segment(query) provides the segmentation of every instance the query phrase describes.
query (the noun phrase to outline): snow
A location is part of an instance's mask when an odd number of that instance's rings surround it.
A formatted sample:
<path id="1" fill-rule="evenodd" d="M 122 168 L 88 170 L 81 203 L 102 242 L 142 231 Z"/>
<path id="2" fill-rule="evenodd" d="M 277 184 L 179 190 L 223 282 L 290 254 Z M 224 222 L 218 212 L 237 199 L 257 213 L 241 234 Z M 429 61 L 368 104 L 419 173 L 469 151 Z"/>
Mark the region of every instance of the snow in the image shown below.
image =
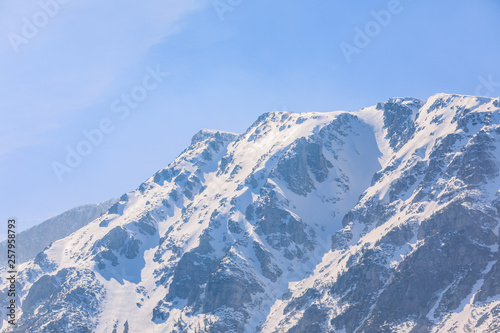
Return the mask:
<path id="1" fill-rule="evenodd" d="M 226 309 L 216 314 L 191 313 L 184 299 L 171 307 L 169 320 L 152 323 L 153 309 L 164 300 L 173 276 L 157 286 L 159 272 L 174 269 L 184 253 L 197 248 L 205 231 L 209 232 L 214 257 L 228 258 L 264 288 L 264 293 L 247 305 L 252 317 L 246 324 L 246 332 L 253 332 L 261 324 L 263 332 L 269 332 L 278 327 L 283 330 L 293 327 L 304 313 L 304 308 L 284 315 L 289 299 L 281 299 L 287 290 L 293 299 L 301 296 L 309 289 L 327 290 L 364 249 L 375 249 L 383 237 L 399 226 L 410 226 L 416 235 L 406 244 L 384 248 L 387 268 L 394 269 L 425 242 L 416 238 L 420 223 L 450 204 L 442 198 L 461 190 L 463 184 L 454 177 L 443 177 L 433 185 L 439 190 L 436 199 L 423 198 L 416 206 L 413 202 L 423 175 L 393 202 L 394 214 L 378 226 L 355 221 L 346 226 L 341 225 L 344 216 L 354 208 L 369 208 L 370 200 L 390 203 L 389 194 L 395 182 L 403 177 L 406 171 L 421 162 L 429 163 L 431 154 L 437 142 L 449 134 L 459 133 L 454 117 L 465 108 L 484 113 L 491 105 L 490 101 L 459 95 L 437 94 L 427 100 L 419 110 L 415 109 L 412 118 L 418 126 L 415 135 L 396 152 L 391 148 L 383 119 L 383 110 L 374 106 L 353 112 L 305 113 L 272 112 L 261 117 L 259 121 L 241 135 L 213 130 L 202 130 L 193 137 L 192 145 L 167 167 L 159 172 L 181 170 L 188 178 L 176 182 L 177 175 L 170 181 L 156 183 L 154 175 L 138 189 L 127 194 L 128 199 L 119 214 L 105 214 L 69 236 L 53 243 L 46 253 L 59 269 L 66 267 L 87 268 L 93 270 L 106 291 L 106 300 L 103 304 L 96 332 L 109 332 L 116 326 L 121 328 L 127 320 L 132 330 L 139 328 L 144 332 L 172 331 L 177 319 L 192 331 L 210 321 L 236 314 Z M 293 192 L 286 182 L 272 173 L 284 155 L 290 153 L 290 147 L 301 138 L 321 143 L 320 130 L 346 115 L 350 117 L 349 126 L 340 129 L 349 132 L 344 145 L 336 142 L 327 149 L 323 142 L 322 155 L 332 163 L 325 182 L 314 181 L 314 189 L 306 195 Z M 246 207 L 264 198 L 263 185 L 273 190 L 280 201 L 281 208 L 313 230 L 315 246 L 303 259 L 285 257 L 281 250 L 269 246 L 265 236 L 256 232 L 256 225 L 245 217 Z M 141 241 L 139 256 L 131 259 L 118 255 L 119 266 L 96 269 L 94 244 L 105 237 L 109 231 L 120 226 Z M 253 242 L 260 244 L 273 256 L 272 262 L 283 270 L 283 274 L 273 283 L 263 277 L 259 261 L 252 249 Z M 443 320 L 443 330 L 452 328 L 452 321 L 460 321 L 461 328 L 479 307 L 471 302 L 484 281 L 478 280 L 471 293 L 463 302 L 458 312 Z M 329 305 L 329 316 L 338 315 L 353 304 L 342 303 L 341 298 L 322 293 L 319 299 L 308 301 Z M 475 193 L 487 203 L 500 195 L 500 176 Z M 158 232 L 153 235 L 140 234 L 133 224 L 149 213 Z M 341 230 L 352 235 L 346 248 L 332 249 L 331 236 Z M 427 318 L 437 324 L 436 309 L 447 288 L 439 294 Z M 219 133 L 224 142 L 218 151 L 211 150 L 209 143 Z M 385 172 L 381 178 L 372 184 L 373 174 L 393 164 L 395 168 Z M 228 229 L 229 220 L 235 221 L 243 231 L 239 234 Z M 400 98 L 390 101 L 409 105 L 419 100 Z M 413 323 L 407 322 L 397 327 L 400 332 L 410 331 Z M 247 185 L 246 180 L 253 175 L 259 185 L 254 188 Z M 175 190 L 179 195 L 177 202 L 170 198 L 170 193 Z M 445 107 L 430 108 L 441 100 L 445 102 Z M 481 130 L 479 125 L 470 128 L 471 134 Z M 210 161 L 203 157 L 208 148 L 211 154 Z M 491 252 L 498 252 L 498 244 L 490 246 Z M 103 220 L 109 220 L 108 226 L 99 226 Z M 183 194 L 191 186 L 192 196 Z M 195 185 L 185 185 L 196 177 Z M 492 261 L 482 275 L 494 266 Z M 26 282 L 24 287 L 27 291 L 32 284 Z M 159 252 L 162 262 L 154 259 Z M 496 159 L 500 160 L 497 142 Z M 222 170 L 222 160 L 228 161 Z M 311 180 L 315 176 L 308 170 Z M 166 239 L 160 246 L 160 238 Z M 198 194 L 203 185 L 204 191 Z"/>

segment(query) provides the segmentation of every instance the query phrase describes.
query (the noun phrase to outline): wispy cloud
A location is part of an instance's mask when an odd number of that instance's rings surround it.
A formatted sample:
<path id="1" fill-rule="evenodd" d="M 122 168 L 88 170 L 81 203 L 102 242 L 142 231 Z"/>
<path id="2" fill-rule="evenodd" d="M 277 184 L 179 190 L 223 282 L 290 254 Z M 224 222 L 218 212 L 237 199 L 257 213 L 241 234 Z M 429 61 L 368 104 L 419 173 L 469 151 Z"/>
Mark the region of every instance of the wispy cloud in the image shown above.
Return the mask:
<path id="1" fill-rule="evenodd" d="M 138 63 L 151 47 L 180 29 L 181 19 L 184 15 L 205 5 L 205 0 L 152 0 L 145 2 L 130 0 L 114 1 L 84 0 L 40 0 L 35 2 L 26 0 L 6 0 L 0 3 L 0 102 L 0 132 L 1 154 L 34 142 L 39 134 L 57 125 L 59 119 L 91 105 L 105 94 L 118 76 L 123 77 L 127 69 Z"/>

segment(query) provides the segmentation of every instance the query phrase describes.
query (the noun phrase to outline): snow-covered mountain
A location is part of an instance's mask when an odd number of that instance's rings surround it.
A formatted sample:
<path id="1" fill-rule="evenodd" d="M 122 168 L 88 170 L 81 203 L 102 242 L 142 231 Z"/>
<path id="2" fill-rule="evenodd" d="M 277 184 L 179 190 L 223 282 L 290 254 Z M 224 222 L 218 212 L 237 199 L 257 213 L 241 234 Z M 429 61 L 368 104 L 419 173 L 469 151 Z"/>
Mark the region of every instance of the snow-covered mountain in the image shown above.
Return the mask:
<path id="1" fill-rule="evenodd" d="M 19 283 L 22 305 L 15 328 L 3 321 L 2 332 L 498 332 L 500 328 L 500 265 L 498 253 L 500 218 L 500 99 L 438 94 L 425 101 L 412 98 L 397 98 L 354 112 L 306 113 L 271 112 L 263 115 L 242 135 L 204 129 L 193 137 L 191 145 L 171 164 L 122 197 L 105 214 L 65 238 L 58 241 L 19 268 Z M 0 297 L 2 313 L 6 297 Z"/>
<path id="2" fill-rule="evenodd" d="M 28 229 L 17 234 L 16 239 L 19 245 L 20 245 L 16 252 L 16 259 L 17 263 L 23 263 L 34 258 L 40 252 L 54 241 L 64 238 L 100 216 L 108 210 L 117 200 L 115 199 L 110 199 L 98 204 L 89 204 L 76 207 L 62 213 Z M 7 253 L 7 240 L 0 242 L 0 253 Z M 2 267 L 6 266 L 6 255 L 2 260 Z"/>

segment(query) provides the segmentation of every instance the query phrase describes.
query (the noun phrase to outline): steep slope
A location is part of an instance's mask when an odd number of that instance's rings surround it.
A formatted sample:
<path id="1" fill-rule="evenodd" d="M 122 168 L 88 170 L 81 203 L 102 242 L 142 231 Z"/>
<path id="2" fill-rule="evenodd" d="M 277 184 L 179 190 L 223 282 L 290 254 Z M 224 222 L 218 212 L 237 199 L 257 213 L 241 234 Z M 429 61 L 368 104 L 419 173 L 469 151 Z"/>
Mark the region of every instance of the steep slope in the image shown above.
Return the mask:
<path id="1" fill-rule="evenodd" d="M 17 242 L 21 245 L 16 254 L 16 259 L 17 263 L 23 263 L 34 258 L 40 252 L 54 241 L 64 238 L 100 216 L 108 210 L 116 201 L 116 199 L 110 199 L 98 204 L 89 204 L 76 207 L 62 213 L 24 231 L 20 232 L 16 235 Z M 0 253 L 7 253 L 7 240 L 0 242 Z M 6 266 L 4 261 L 2 267 Z"/>
<path id="2" fill-rule="evenodd" d="M 472 332 L 497 332 L 500 327 L 498 312 L 500 305 L 498 236 L 500 207 L 499 151 L 500 131 L 499 100 L 441 94 L 432 97 L 421 108 L 403 113 L 392 101 L 361 112 L 371 114 L 379 112 L 384 120 L 385 136 L 379 137 L 379 145 L 389 145 L 394 152 L 380 171 L 375 174 L 371 186 L 365 191 L 357 204 L 343 219 L 343 228 L 332 237 L 332 249 L 310 277 L 293 286 L 286 299 L 277 302 L 263 327 L 264 332 Z M 406 117 L 406 121 L 392 121 L 394 110 Z M 396 137 L 390 131 L 400 124 L 412 135 L 400 136 L 404 129 L 395 129 Z"/>
<path id="3" fill-rule="evenodd" d="M 452 327 L 474 327 L 494 331 L 499 322 L 495 313 L 500 307 L 497 260 L 500 193 L 498 140 L 500 133 L 500 100 L 441 94 L 424 101 L 402 97 L 355 112 L 342 112 L 297 114 L 282 112 L 265 113 L 242 135 L 204 129 L 195 135 L 190 146 L 171 164 L 140 185 L 138 189 L 121 197 L 104 215 L 46 249 L 33 260 L 20 267 L 19 280 L 22 307 L 16 328 L 3 323 L 2 332 L 76 331 L 81 332 L 315 332 L 446 331 Z"/>

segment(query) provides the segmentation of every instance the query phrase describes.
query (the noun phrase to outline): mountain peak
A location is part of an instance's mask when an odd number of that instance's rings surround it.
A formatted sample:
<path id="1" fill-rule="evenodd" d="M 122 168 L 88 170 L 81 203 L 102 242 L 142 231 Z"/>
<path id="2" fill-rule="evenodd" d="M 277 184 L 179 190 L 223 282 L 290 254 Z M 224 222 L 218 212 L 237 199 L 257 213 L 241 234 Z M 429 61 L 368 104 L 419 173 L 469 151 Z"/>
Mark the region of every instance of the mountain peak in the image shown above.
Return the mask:
<path id="1" fill-rule="evenodd" d="M 388 99 L 387 103 L 401 104 L 414 103 L 422 104 L 422 105 L 426 102 L 422 100 L 417 98 L 411 97 L 393 97 Z"/>
<path id="2" fill-rule="evenodd" d="M 235 133 L 224 131 L 215 130 L 209 129 L 202 129 L 196 133 L 192 138 L 191 141 L 191 145 L 204 141 L 209 138 L 211 138 L 215 136 L 219 136 L 226 140 L 228 139 L 231 140 L 237 139 L 235 138 L 239 136 L 240 135 Z"/>
<path id="3" fill-rule="evenodd" d="M 365 111 L 317 113 L 268 112 L 262 115 L 243 135 L 204 129 L 194 135 L 191 144 L 172 162 L 133 192 L 124 195 L 108 213 L 48 247 L 31 261 L 20 266 L 18 278 L 21 313 L 18 324 L 24 331 L 37 332 L 69 331 L 110 332 L 119 327 L 141 332 L 348 332 L 435 332 L 462 331 L 497 332 L 500 325 L 500 288 L 499 231 L 500 219 L 500 110 L 499 99 L 437 93 L 426 101 L 413 98 L 393 98 Z M 0 310 L 8 308 L 7 300 L 0 298 Z M 0 294 L 8 294 L 8 284 L 4 282 Z"/>
<path id="4" fill-rule="evenodd" d="M 468 102 L 472 100 L 477 101 L 483 102 L 483 103 L 488 101 L 492 99 L 493 98 L 484 97 L 480 97 L 472 95 L 461 94 L 443 93 L 438 93 L 431 96 L 427 99 L 427 103 L 428 103 L 432 104 L 440 101 L 446 103 L 459 103 L 463 104 L 464 102 Z"/>

